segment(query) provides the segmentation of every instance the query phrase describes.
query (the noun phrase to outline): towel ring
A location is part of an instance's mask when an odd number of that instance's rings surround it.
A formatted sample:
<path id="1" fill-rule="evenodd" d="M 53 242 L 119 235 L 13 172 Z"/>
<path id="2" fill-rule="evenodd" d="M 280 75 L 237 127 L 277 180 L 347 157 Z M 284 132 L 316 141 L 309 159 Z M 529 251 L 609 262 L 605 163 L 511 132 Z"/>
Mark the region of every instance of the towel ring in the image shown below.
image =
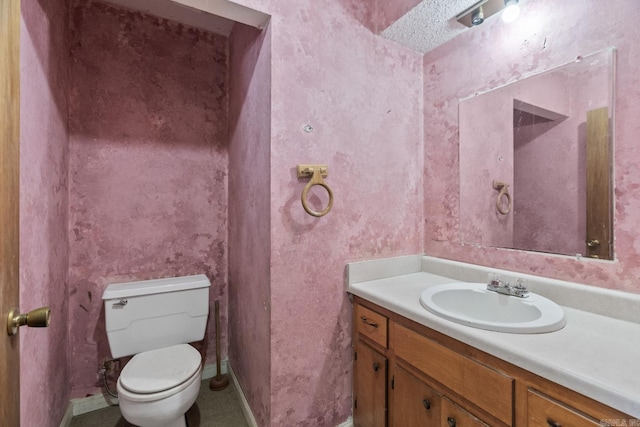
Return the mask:
<path id="1" fill-rule="evenodd" d="M 508 190 L 509 185 L 503 182 L 498 181 L 494 180 L 493 183 L 493 189 L 500 190 L 498 195 L 496 199 L 496 207 L 499 213 L 503 215 L 507 215 L 510 211 L 512 206 L 512 200 Z M 503 209 L 501 201 L 502 202 L 502 198 L 506 198 L 506 208 Z"/>
<path id="2" fill-rule="evenodd" d="M 323 176 L 327 177 L 327 166 L 317 165 L 298 165 L 298 177 L 306 177 L 311 176 L 309 183 L 304 188 L 301 195 L 301 200 L 304 210 L 310 215 L 316 217 L 321 217 L 327 214 L 331 209 L 333 205 L 333 192 L 323 180 Z M 327 192 L 329 197 L 329 201 L 326 207 L 320 212 L 315 211 L 309 207 L 307 197 L 311 188 L 317 185 L 323 187 Z"/>

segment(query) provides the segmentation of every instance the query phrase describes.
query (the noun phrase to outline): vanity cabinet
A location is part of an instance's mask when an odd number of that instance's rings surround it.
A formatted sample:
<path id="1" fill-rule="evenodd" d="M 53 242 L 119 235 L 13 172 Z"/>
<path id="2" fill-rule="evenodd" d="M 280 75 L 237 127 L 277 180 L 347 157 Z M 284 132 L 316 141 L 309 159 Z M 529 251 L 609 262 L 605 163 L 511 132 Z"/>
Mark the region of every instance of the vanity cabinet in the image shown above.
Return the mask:
<path id="1" fill-rule="evenodd" d="M 357 358 L 354 362 L 354 426 L 359 427 L 379 426 L 400 427 L 484 427 L 488 426 L 549 427 L 589 427 L 606 426 L 606 420 L 632 420 L 629 416 L 541 377 L 360 298 L 354 297 L 354 347 Z"/>
<path id="2" fill-rule="evenodd" d="M 506 375 L 445 347 L 437 342 L 395 322 L 392 325 L 392 337 L 391 346 L 397 359 L 405 362 L 417 369 L 453 394 L 458 395 L 488 412 L 493 416 L 507 425 L 512 424 L 513 408 L 513 379 Z"/>
<path id="3" fill-rule="evenodd" d="M 393 378 L 391 396 L 393 402 L 390 414 L 390 425 L 395 426 L 454 427 L 488 427 L 488 425 L 434 389 L 429 385 L 410 373 L 400 365 L 395 365 L 393 371 Z"/>
<path id="4" fill-rule="evenodd" d="M 357 305 L 354 310 L 354 384 L 353 391 L 354 427 L 385 427 L 387 423 L 387 385 L 388 377 L 387 373 L 388 367 L 387 352 L 388 318 L 360 305 Z"/>

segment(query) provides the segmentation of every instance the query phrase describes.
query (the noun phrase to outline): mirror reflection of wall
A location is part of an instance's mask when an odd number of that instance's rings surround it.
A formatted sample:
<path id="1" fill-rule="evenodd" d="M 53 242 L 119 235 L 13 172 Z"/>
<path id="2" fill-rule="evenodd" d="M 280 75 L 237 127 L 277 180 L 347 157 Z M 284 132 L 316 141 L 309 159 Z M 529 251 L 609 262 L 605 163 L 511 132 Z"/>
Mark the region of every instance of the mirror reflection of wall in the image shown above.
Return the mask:
<path id="1" fill-rule="evenodd" d="M 613 48 L 577 59 L 573 62 L 462 101 L 459 105 L 460 163 L 460 235 L 462 243 L 572 255 L 578 254 L 612 260 L 611 154 L 610 115 L 612 111 Z M 509 200 L 494 187 L 494 180 L 508 185 Z"/>

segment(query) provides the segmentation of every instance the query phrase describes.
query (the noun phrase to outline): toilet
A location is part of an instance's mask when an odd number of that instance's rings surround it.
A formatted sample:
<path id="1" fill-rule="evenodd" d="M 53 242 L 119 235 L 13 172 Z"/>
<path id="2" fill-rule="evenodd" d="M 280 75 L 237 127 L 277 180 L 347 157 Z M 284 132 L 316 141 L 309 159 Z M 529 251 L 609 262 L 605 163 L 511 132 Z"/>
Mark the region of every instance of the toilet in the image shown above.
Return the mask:
<path id="1" fill-rule="evenodd" d="M 160 427 L 186 427 L 185 414 L 198 397 L 201 382 L 202 360 L 200 353 L 187 343 L 203 340 L 209 311 L 209 292 L 210 282 L 206 276 L 201 275 L 112 284 L 105 289 L 102 298 L 104 302 L 106 329 L 110 349 L 113 358 L 134 355 L 123 369 L 117 382 L 120 409 L 124 418 L 133 425 Z"/>

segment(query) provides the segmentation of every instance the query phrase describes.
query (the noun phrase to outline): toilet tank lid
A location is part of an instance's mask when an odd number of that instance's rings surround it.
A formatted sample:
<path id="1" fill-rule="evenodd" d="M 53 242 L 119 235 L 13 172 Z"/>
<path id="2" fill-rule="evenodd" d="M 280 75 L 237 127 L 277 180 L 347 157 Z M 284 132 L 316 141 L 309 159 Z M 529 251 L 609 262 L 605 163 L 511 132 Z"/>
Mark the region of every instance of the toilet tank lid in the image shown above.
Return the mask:
<path id="1" fill-rule="evenodd" d="M 102 300 L 117 299 L 145 295 L 178 291 L 208 287 L 210 286 L 210 282 L 205 274 L 159 279 L 109 284 L 102 295 Z"/>

